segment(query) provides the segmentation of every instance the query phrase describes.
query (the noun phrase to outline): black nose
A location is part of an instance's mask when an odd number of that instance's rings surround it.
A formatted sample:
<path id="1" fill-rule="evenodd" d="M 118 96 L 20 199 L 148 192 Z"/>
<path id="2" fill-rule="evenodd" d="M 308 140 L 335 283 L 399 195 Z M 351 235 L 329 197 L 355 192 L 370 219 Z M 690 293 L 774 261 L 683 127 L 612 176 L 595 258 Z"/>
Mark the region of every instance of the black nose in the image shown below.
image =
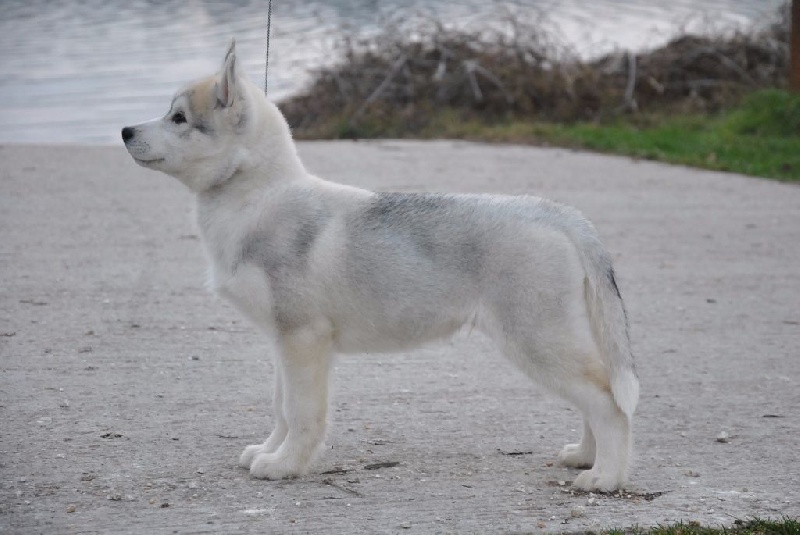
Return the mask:
<path id="1" fill-rule="evenodd" d="M 127 142 L 132 138 L 134 137 L 135 132 L 134 128 L 128 127 L 124 127 L 121 132 L 123 141 Z"/>

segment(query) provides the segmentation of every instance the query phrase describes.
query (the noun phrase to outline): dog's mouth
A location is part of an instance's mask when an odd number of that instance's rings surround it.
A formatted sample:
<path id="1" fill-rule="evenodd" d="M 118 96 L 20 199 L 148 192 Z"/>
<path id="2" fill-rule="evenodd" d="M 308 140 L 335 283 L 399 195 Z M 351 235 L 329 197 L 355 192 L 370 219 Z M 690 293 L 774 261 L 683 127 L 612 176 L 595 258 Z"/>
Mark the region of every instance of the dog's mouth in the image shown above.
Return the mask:
<path id="1" fill-rule="evenodd" d="M 165 158 L 144 159 L 133 156 L 133 158 L 138 164 L 146 166 L 155 164 L 163 162 Z"/>

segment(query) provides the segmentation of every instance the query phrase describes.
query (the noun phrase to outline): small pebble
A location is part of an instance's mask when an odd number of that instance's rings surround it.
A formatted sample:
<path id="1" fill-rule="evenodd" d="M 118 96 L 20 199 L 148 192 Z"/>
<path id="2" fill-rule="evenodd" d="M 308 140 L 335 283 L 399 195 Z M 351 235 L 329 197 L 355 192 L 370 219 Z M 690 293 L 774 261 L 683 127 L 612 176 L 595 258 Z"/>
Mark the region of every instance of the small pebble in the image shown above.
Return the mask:
<path id="1" fill-rule="evenodd" d="M 66 508 L 66 512 L 69 513 L 74 513 L 76 510 L 76 506 L 74 505 L 70 505 Z"/>
<path id="2" fill-rule="evenodd" d="M 729 435 L 726 431 L 722 431 L 716 436 L 716 441 L 720 443 L 728 443 L 729 441 Z"/>
<path id="3" fill-rule="evenodd" d="M 577 507 L 573 509 L 572 508 L 571 514 L 570 512 L 572 518 L 577 518 L 582 517 L 585 515 L 585 511 L 584 507 L 580 506 Z"/>

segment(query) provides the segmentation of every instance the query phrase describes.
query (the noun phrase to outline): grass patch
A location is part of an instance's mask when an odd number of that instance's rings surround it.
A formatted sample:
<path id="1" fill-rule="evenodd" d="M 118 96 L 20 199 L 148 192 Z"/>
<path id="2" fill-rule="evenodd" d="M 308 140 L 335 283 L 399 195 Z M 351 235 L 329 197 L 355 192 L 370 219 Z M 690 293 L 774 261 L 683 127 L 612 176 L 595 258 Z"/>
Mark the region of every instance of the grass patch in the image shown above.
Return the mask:
<path id="1" fill-rule="evenodd" d="M 610 124 L 543 125 L 538 128 L 541 138 L 552 143 L 697 167 L 796 182 L 800 181 L 800 95 L 774 90 L 767 90 L 751 94 L 742 105 L 727 112 L 710 116 L 674 116 L 656 117 L 646 121 L 620 121 Z"/>
<path id="2" fill-rule="evenodd" d="M 639 535 L 732 535 L 800 535 L 800 522 L 796 519 L 784 518 L 780 520 L 769 520 L 755 519 L 747 521 L 738 521 L 730 528 L 721 527 L 717 528 L 701 526 L 697 523 L 679 523 L 672 525 L 646 529 L 612 530 L 604 532 L 604 535 L 626 535 L 630 534 Z"/>
<path id="3" fill-rule="evenodd" d="M 761 137 L 749 135 L 733 135 L 725 131 L 717 121 L 711 121 L 706 125 L 696 128 L 685 128 L 689 120 L 672 119 L 659 126 L 643 130 L 629 125 L 605 126 L 581 125 L 566 127 L 554 126 L 545 138 L 559 144 L 695 167 L 732 172 L 787 181 L 800 181 L 800 138 Z"/>
<path id="4" fill-rule="evenodd" d="M 725 171 L 792 182 L 800 182 L 800 95 L 780 90 L 763 90 L 750 94 L 738 107 L 711 115 L 662 115 L 656 114 L 624 115 L 610 121 L 565 123 L 541 122 L 534 119 L 521 120 L 510 118 L 487 121 L 453 109 L 430 110 L 426 124 L 417 129 L 411 129 L 402 114 L 383 116 L 368 116 L 354 123 L 343 116 L 334 117 L 314 130 L 301 133 L 300 138 L 412 138 L 434 139 L 441 138 L 540 145 L 545 144 L 590 150 L 715 170 Z"/>

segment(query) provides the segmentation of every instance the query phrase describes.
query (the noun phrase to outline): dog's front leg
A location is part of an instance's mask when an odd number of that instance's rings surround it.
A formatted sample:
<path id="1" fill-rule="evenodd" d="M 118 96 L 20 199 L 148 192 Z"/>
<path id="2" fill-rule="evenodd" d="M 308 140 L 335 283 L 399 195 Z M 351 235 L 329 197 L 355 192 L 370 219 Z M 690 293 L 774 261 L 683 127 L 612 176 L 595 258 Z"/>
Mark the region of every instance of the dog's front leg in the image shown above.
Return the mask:
<path id="1" fill-rule="evenodd" d="M 282 409 L 286 426 L 286 435 L 275 451 L 266 451 L 267 442 L 263 452 L 257 454 L 250 465 L 250 474 L 256 478 L 277 479 L 301 475 L 306 472 L 323 443 L 327 418 L 328 386 L 332 342 L 330 328 L 327 323 L 322 322 L 281 334 L 280 343 L 279 370 L 282 377 L 282 408 L 276 399 L 276 410 Z M 279 437 L 273 432 L 268 442 L 275 436 L 275 443 Z"/>
<path id="2" fill-rule="evenodd" d="M 272 432 L 263 444 L 258 444 L 247 446 L 239 459 L 239 465 L 244 468 L 250 468 L 255 457 L 262 453 L 273 453 L 278 449 L 285 439 L 288 431 L 288 427 L 284 411 L 283 373 L 281 369 L 281 358 L 275 358 L 275 376 L 273 396 L 273 404 L 275 419 L 275 426 Z"/>

